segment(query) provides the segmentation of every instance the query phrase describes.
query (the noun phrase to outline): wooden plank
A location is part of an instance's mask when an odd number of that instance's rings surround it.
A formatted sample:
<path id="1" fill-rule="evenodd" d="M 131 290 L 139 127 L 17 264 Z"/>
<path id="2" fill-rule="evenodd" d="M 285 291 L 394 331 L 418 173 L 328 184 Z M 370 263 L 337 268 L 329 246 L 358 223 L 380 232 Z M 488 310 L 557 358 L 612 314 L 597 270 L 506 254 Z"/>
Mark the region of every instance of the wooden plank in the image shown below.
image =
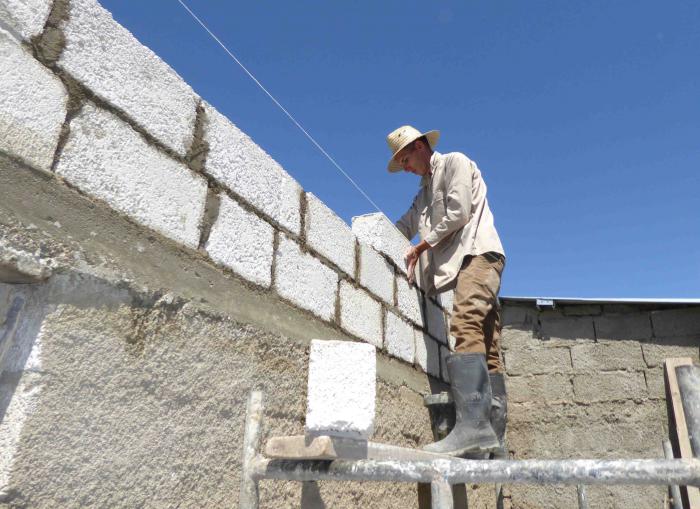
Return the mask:
<path id="1" fill-rule="evenodd" d="M 693 457 L 680 391 L 678 385 L 675 368 L 681 366 L 692 365 L 692 358 L 670 358 L 665 360 L 664 366 L 667 396 L 672 415 L 673 422 L 669 424 L 675 425 L 675 436 L 680 454 L 680 457 L 684 459 L 692 459 Z M 700 509 L 700 490 L 696 487 L 682 487 L 687 497 L 687 509 Z"/>

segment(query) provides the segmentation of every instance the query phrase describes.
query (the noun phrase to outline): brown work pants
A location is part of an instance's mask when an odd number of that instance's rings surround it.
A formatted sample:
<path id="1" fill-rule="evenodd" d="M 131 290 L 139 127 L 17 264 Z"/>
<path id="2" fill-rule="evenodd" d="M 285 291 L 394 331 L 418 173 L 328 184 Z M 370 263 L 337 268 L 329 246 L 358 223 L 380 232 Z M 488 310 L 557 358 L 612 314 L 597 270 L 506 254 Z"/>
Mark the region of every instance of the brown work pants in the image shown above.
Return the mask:
<path id="1" fill-rule="evenodd" d="M 489 372 L 503 372 L 500 356 L 500 311 L 497 297 L 500 289 L 501 277 L 506 260 L 499 254 L 490 252 L 477 256 L 469 256 L 465 258 L 457 278 L 450 329 L 450 333 L 456 340 L 455 353 L 484 353 L 486 357 Z"/>

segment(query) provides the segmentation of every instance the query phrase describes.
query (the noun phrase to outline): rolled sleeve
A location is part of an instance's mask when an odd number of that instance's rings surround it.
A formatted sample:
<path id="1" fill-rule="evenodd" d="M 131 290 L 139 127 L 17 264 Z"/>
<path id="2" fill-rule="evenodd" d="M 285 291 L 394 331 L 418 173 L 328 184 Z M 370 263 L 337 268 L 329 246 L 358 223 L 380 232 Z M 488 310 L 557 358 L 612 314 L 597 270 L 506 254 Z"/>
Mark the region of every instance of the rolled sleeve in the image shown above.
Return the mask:
<path id="1" fill-rule="evenodd" d="M 431 247 L 440 243 L 443 239 L 466 225 L 469 221 L 471 210 L 471 196 L 472 192 L 471 185 L 471 161 L 465 156 L 461 154 L 455 154 L 444 164 L 446 191 L 444 196 L 445 204 L 445 214 L 424 239 Z"/>

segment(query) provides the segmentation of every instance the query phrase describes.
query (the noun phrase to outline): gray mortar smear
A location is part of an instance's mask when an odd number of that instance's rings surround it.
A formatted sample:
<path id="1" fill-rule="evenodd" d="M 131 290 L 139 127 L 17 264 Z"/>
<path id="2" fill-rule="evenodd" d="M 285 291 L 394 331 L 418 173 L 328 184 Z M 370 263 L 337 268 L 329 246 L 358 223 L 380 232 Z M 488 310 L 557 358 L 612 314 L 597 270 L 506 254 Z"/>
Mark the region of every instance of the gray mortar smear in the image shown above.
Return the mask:
<path id="1" fill-rule="evenodd" d="M 31 44 L 35 57 L 41 62 L 48 67 L 52 67 L 59 59 L 65 47 L 65 36 L 63 32 L 62 26 L 69 18 L 69 0 L 54 0 L 50 13 L 45 24 L 43 32 L 39 35 L 32 38 Z"/>

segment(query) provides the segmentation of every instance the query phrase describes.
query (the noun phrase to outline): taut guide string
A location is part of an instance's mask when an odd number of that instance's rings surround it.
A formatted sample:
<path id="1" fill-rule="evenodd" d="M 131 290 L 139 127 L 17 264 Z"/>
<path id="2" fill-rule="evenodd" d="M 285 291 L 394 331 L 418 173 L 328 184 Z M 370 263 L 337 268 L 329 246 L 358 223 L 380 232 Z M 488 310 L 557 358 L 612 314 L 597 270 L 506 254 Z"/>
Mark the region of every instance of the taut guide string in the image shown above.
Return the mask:
<path id="1" fill-rule="evenodd" d="M 284 113 L 303 133 L 311 142 L 342 174 L 362 195 L 376 210 L 386 216 L 386 215 L 379 207 L 359 186 L 335 160 L 301 125 L 260 82 L 207 26 L 182 0 L 177 0 L 182 6 L 196 21 L 223 49 L 243 70 L 258 86 Z"/>

